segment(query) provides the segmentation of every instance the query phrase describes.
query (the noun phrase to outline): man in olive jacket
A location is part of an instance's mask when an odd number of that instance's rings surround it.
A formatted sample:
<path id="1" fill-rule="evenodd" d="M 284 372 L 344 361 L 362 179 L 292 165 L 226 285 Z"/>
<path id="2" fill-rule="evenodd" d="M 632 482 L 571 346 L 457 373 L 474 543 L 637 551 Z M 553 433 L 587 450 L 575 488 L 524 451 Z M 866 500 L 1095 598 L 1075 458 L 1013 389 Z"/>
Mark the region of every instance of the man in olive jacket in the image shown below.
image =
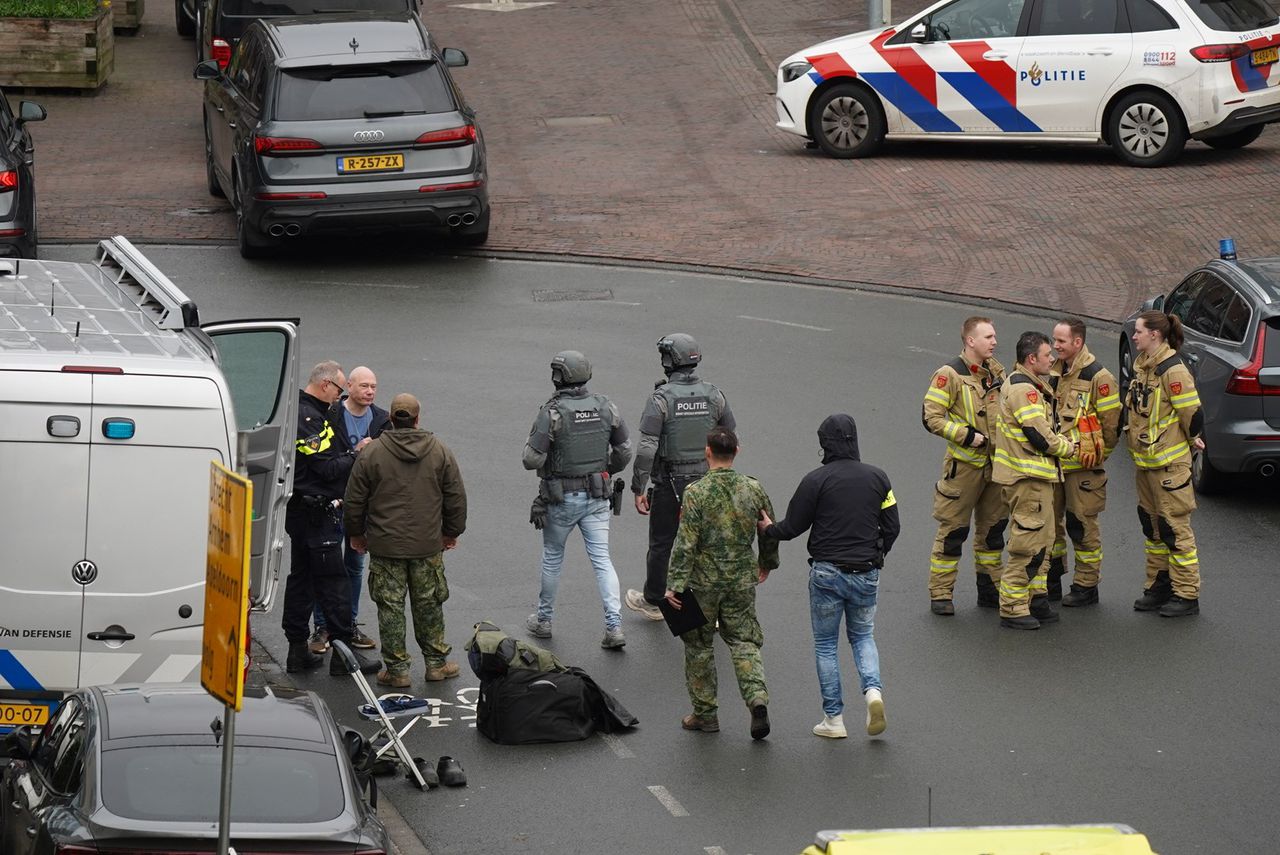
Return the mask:
<path id="1" fill-rule="evenodd" d="M 452 649 L 445 641 L 442 604 L 449 597 L 442 552 L 454 548 L 466 524 L 466 496 L 458 465 L 451 451 L 430 432 L 419 428 L 420 403 L 414 396 L 403 393 L 394 398 L 390 409 L 392 425 L 362 451 L 352 468 L 344 500 L 344 525 L 354 549 L 370 553 L 369 591 L 378 609 L 378 622 L 385 669 L 376 676 L 380 684 L 401 688 L 410 686 L 409 657 L 406 648 L 405 597 L 407 592 L 412 612 L 415 637 L 426 661 L 426 681 L 438 681 L 458 676 L 458 665 L 445 659 Z"/>

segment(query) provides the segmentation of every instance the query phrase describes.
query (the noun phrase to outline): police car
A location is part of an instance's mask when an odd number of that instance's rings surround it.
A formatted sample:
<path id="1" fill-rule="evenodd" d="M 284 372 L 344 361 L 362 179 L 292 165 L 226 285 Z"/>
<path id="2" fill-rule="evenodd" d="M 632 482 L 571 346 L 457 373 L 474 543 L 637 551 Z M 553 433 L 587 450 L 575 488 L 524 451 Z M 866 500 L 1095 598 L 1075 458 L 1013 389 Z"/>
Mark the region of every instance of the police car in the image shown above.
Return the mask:
<path id="1" fill-rule="evenodd" d="M 776 101 L 779 129 L 813 140 L 827 154 L 840 159 L 873 155 L 886 137 L 1106 143 L 1129 165 L 1159 167 L 1176 160 L 1189 138 L 1223 149 L 1239 148 L 1255 141 L 1267 123 L 1280 121 L 1280 17 L 1275 0 L 944 0 L 894 28 L 871 30 L 821 43 L 788 57 L 778 68 Z"/>

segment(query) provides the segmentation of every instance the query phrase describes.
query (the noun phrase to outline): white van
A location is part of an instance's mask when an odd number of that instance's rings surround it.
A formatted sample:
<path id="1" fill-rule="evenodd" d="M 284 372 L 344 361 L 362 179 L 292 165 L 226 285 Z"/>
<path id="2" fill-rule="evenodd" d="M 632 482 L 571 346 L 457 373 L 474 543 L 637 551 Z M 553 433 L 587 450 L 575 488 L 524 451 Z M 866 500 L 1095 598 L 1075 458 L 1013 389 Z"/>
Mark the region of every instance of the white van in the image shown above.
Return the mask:
<path id="1" fill-rule="evenodd" d="M 283 515 L 292 487 L 298 380 L 297 322 L 285 320 L 201 323 L 197 307 L 123 237 L 101 241 L 94 264 L 0 258 L 0 733 L 20 724 L 42 724 L 66 692 L 87 684 L 197 680 L 200 666 L 211 459 L 248 474 L 253 482 L 251 607 L 269 609 L 284 549 Z"/>

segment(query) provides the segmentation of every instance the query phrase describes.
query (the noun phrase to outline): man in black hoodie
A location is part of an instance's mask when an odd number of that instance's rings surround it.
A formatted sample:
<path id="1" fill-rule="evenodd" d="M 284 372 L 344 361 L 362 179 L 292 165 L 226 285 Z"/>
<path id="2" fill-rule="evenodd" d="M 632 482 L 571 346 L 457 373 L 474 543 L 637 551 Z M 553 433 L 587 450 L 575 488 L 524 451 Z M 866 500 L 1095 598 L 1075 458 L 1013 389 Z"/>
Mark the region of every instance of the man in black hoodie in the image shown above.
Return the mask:
<path id="1" fill-rule="evenodd" d="M 810 578 L 809 587 L 817 669 L 824 709 L 824 720 L 813 728 L 815 735 L 831 738 L 848 736 L 842 717 L 843 702 L 838 659 L 839 628 L 843 615 L 867 707 L 867 733 L 876 736 L 886 728 L 878 655 L 873 633 L 880 568 L 900 531 L 899 515 L 889 479 L 881 469 L 860 462 L 856 424 L 849 414 L 827 416 L 817 431 L 823 453 L 823 465 L 804 476 L 789 504 L 785 518 L 775 523 L 763 512 L 759 527 L 763 536 L 788 541 L 809 530 Z"/>

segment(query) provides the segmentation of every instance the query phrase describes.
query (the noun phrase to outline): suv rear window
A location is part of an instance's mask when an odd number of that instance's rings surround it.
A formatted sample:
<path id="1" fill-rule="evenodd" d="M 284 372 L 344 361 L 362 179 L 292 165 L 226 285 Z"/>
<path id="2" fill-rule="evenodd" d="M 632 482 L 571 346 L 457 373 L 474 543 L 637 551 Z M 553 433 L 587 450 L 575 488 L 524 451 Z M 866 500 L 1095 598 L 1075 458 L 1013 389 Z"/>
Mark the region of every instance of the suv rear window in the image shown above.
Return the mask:
<path id="1" fill-rule="evenodd" d="M 1280 17 L 1273 0 L 1188 0 L 1188 4 L 1201 21 L 1214 30 L 1232 32 L 1243 32 L 1263 27 L 1274 25 Z"/>
<path id="2" fill-rule="evenodd" d="M 438 64 L 413 62 L 379 66 L 329 67 L 285 70 L 281 77 L 274 118 L 283 121 L 360 119 L 373 117 L 447 112 L 456 109 L 451 90 Z"/>
<path id="3" fill-rule="evenodd" d="M 222 0 L 221 15 L 253 18 L 318 14 L 342 12 L 399 12 L 412 10 L 412 0 Z"/>

